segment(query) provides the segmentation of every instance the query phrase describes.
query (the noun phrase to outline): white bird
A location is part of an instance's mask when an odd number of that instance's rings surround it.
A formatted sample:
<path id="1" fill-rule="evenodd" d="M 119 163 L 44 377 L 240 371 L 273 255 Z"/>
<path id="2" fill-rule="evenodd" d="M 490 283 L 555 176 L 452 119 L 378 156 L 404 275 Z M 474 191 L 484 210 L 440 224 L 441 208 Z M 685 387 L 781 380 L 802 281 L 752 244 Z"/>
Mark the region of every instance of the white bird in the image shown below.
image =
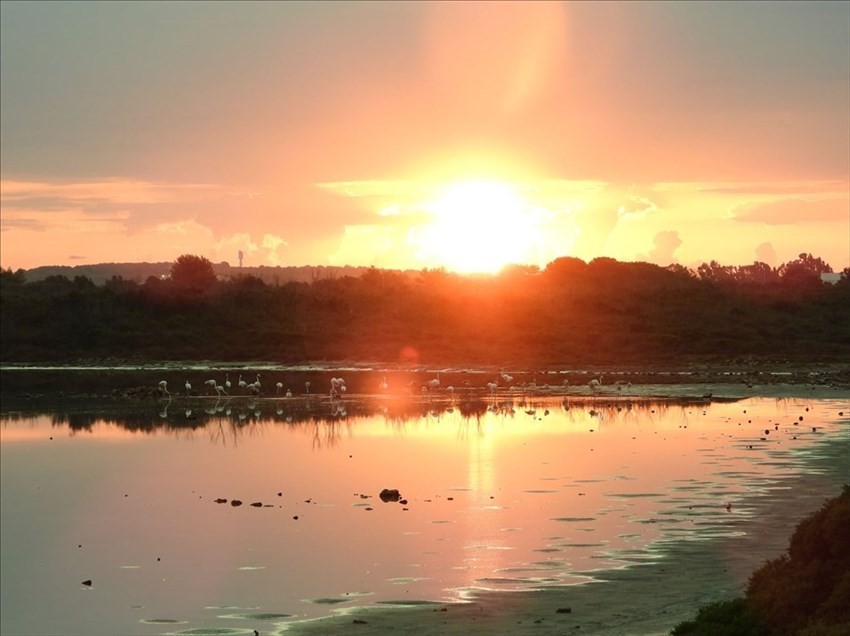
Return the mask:
<path id="1" fill-rule="evenodd" d="M 430 391 L 431 390 L 436 390 L 440 385 L 439 373 L 438 372 L 436 378 L 430 380 L 426 383 Z"/>
<path id="2" fill-rule="evenodd" d="M 292 391 L 289 389 L 287 389 L 285 395 L 285 397 L 290 398 L 293 396 Z"/>
<path id="3" fill-rule="evenodd" d="M 284 385 L 280 381 L 276 383 L 276 394 L 280 395 L 279 394 Z"/>
<path id="4" fill-rule="evenodd" d="M 592 379 L 588 382 L 588 385 L 592 391 L 596 390 L 602 384 L 601 377 L 601 375 L 599 379 L 596 378 Z"/>
<path id="5" fill-rule="evenodd" d="M 167 380 L 163 380 L 158 383 L 159 390 L 163 393 L 170 396 L 170 393 L 167 388 Z"/>
<path id="6" fill-rule="evenodd" d="M 305 389 L 307 394 L 309 394 L 310 390 L 311 383 L 309 381 L 305 381 Z"/>
<path id="7" fill-rule="evenodd" d="M 506 384 L 510 384 L 513 380 L 514 378 L 508 374 L 504 372 L 501 376 L 504 381 Z"/>
<path id="8" fill-rule="evenodd" d="M 488 389 L 491 394 L 495 392 L 498 387 L 498 383 L 496 382 L 490 382 L 486 384 Z"/>
<path id="9" fill-rule="evenodd" d="M 381 383 L 379 385 L 379 389 L 380 391 L 384 391 L 388 390 L 388 383 L 386 377 L 387 376 L 383 376 Z"/>
<path id="10" fill-rule="evenodd" d="M 205 385 L 212 391 L 216 390 L 217 383 L 215 379 L 210 379 L 206 381 L 205 380 Z"/>
<path id="11" fill-rule="evenodd" d="M 190 392 L 192 388 L 192 387 L 189 381 L 187 380 L 185 384 L 186 395 L 187 394 L 188 396 Z"/>
<path id="12" fill-rule="evenodd" d="M 243 379 L 241 373 L 239 376 L 238 382 L 238 386 L 242 389 L 247 389 L 248 383 L 244 380 Z"/>
<path id="13" fill-rule="evenodd" d="M 230 380 L 229 379 L 229 373 L 226 373 L 226 377 L 224 385 L 227 392 L 229 392 L 231 388 L 232 385 Z"/>
<path id="14" fill-rule="evenodd" d="M 215 389 L 219 396 L 226 395 L 227 393 L 223 385 L 215 385 Z"/>

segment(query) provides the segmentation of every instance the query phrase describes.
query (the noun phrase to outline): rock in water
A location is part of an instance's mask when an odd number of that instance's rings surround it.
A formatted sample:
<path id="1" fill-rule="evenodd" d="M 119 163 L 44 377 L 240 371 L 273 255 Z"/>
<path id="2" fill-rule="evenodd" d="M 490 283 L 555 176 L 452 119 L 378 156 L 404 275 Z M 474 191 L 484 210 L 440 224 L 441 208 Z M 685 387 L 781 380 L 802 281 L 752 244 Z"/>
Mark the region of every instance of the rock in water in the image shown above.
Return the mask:
<path id="1" fill-rule="evenodd" d="M 380 499 L 384 502 L 397 502 L 400 500 L 401 496 L 397 489 L 383 489 L 379 495 Z"/>

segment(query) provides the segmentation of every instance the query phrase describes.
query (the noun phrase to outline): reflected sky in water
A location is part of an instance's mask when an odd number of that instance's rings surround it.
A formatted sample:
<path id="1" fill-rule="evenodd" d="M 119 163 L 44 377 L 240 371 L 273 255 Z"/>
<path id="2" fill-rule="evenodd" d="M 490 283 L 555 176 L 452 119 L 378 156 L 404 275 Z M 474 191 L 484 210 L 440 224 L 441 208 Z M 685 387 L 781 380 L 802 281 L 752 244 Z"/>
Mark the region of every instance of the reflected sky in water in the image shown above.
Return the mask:
<path id="1" fill-rule="evenodd" d="M 557 399 L 461 402 L 334 401 L 318 397 L 312 400 L 180 400 L 102 407 L 60 405 L 55 409 L 2 413 L 2 632 L 12 634 L 146 634 L 228 628 L 269 633 L 284 623 L 355 605 L 406 601 L 457 601 L 480 589 L 517 590 L 591 581 L 595 570 L 623 567 L 656 556 L 665 541 L 729 539 L 746 534 L 764 496 L 780 497 L 784 482 L 799 473 L 818 474 L 820 457 L 848 444 L 847 401 L 751 399 L 729 402 L 564 401 Z M 809 495 L 819 503 L 834 487 L 834 474 Z M 398 489 L 405 503 L 380 501 L 383 488 Z"/>

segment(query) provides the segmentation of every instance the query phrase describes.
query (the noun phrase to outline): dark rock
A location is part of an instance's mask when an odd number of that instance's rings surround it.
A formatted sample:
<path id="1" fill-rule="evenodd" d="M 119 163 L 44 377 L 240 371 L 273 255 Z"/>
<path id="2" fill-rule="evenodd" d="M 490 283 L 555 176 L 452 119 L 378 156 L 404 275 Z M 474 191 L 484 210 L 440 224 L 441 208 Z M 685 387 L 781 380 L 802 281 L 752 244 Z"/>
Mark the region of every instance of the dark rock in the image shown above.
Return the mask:
<path id="1" fill-rule="evenodd" d="M 368 624 L 367 621 L 359 619 L 353 619 L 353 624 Z"/>
<path id="2" fill-rule="evenodd" d="M 565 608 L 558 608 L 556 611 L 556 613 L 562 614 L 563 613 L 570 613 L 572 612 L 571 608 L 567 607 L 563 607 Z"/>
<path id="3" fill-rule="evenodd" d="M 380 499 L 384 502 L 397 502 L 401 499 L 401 495 L 397 489 L 383 489 L 379 495 Z"/>
<path id="4" fill-rule="evenodd" d="M 82 581 L 82 585 L 89 586 L 89 587 L 92 586 L 92 581 L 91 579 L 87 579 L 87 580 Z"/>

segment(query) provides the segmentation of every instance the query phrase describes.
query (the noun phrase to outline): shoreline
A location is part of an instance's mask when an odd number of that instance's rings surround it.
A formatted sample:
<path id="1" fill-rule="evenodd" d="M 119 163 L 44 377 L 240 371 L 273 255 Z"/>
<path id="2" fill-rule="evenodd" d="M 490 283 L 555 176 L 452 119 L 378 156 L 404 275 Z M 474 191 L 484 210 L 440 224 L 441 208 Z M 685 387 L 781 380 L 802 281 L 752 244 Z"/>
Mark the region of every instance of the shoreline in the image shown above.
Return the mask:
<path id="1" fill-rule="evenodd" d="M 574 633 L 601 636 L 650 636 L 668 634 L 678 623 L 693 618 L 702 605 L 743 595 L 749 576 L 767 560 L 782 555 L 797 524 L 841 492 L 842 482 L 850 481 L 850 466 L 845 462 L 850 450 L 850 435 L 824 453 L 805 460 L 805 467 L 819 466 L 818 471 L 780 480 L 773 485 L 792 496 L 788 498 L 771 495 L 748 495 L 745 505 L 754 506 L 759 514 L 742 519 L 731 518 L 730 525 L 741 529 L 741 535 L 689 540 L 663 539 L 658 546 L 659 557 L 622 568 L 593 571 L 594 581 L 574 585 L 546 587 L 535 591 L 477 591 L 467 603 L 433 603 L 395 607 L 367 606 L 347 608 L 322 618 L 280 624 L 283 633 L 297 636 L 361 634 L 367 636 L 394 634 L 464 636 L 469 633 L 555 636 Z M 650 603 L 644 602 L 649 593 L 653 597 Z"/>

